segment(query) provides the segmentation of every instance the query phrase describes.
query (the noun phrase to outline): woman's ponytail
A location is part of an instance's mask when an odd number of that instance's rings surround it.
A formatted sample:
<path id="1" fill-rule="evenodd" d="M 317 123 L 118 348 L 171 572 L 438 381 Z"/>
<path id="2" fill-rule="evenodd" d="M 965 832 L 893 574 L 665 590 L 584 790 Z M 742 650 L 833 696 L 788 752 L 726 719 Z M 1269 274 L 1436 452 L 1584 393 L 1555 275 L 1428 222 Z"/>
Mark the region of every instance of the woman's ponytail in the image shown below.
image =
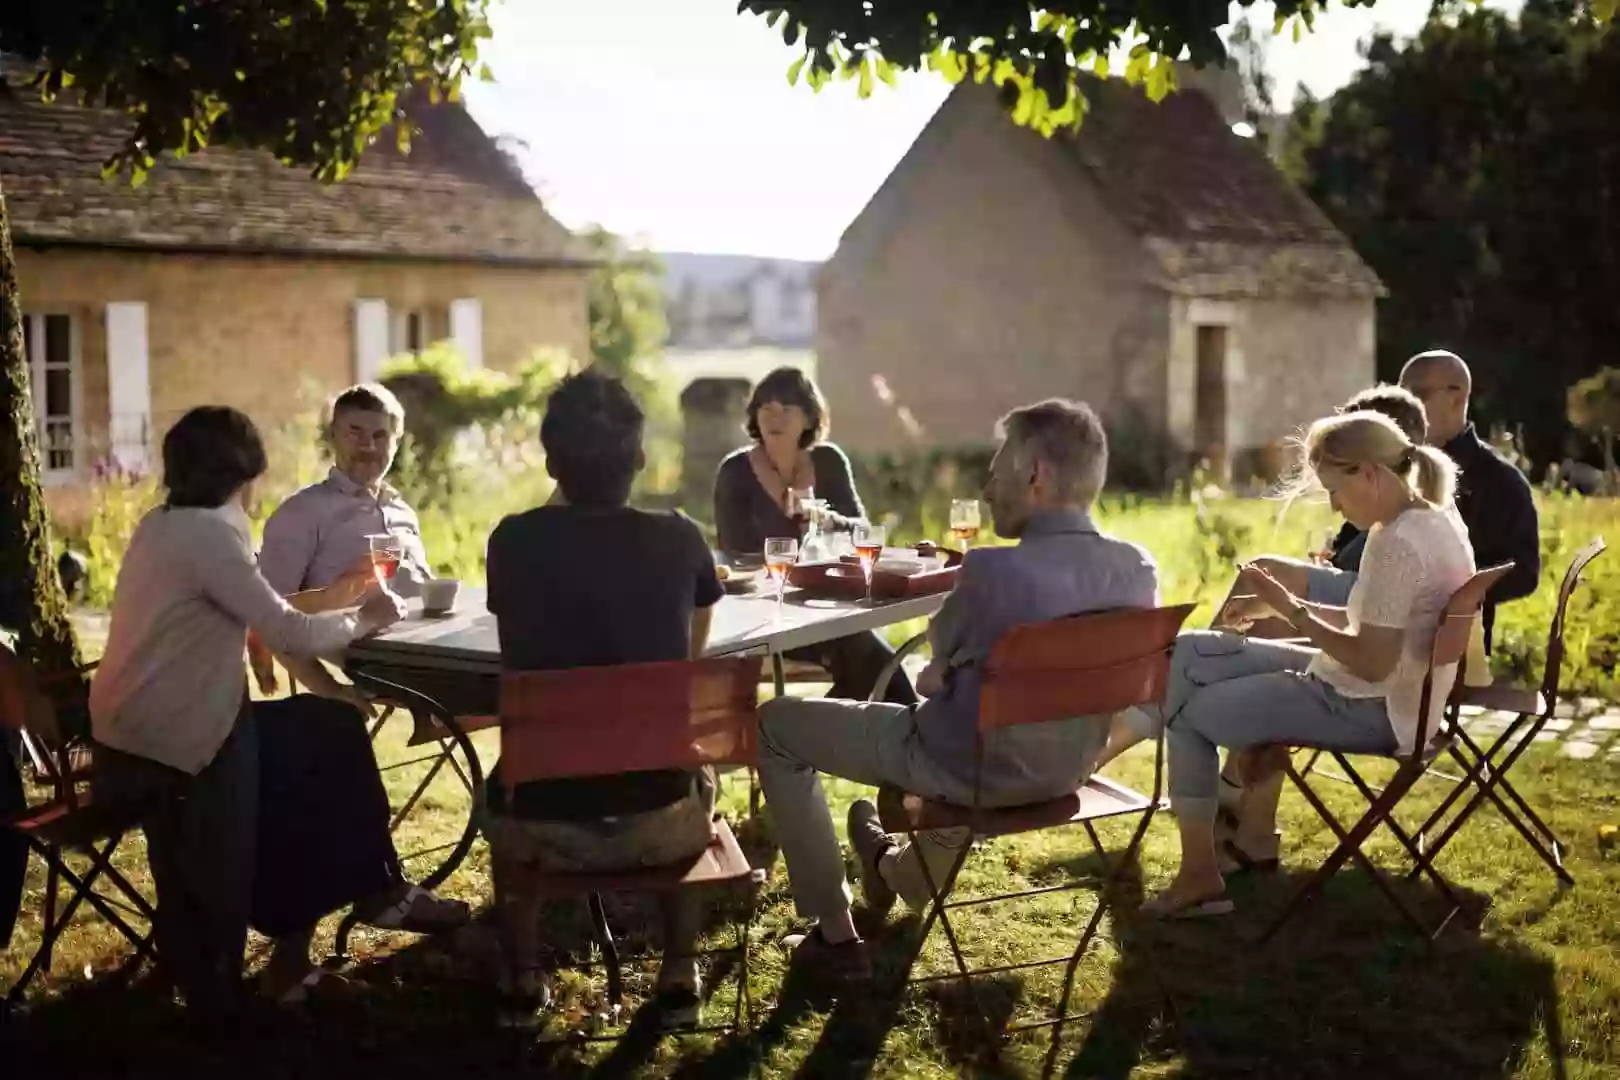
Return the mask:
<path id="1" fill-rule="evenodd" d="M 1434 506 L 1443 507 L 1451 503 L 1456 493 L 1458 469 L 1454 461 L 1442 451 L 1432 446 L 1421 445 L 1410 447 L 1411 469 L 1405 474 L 1418 495 Z"/>

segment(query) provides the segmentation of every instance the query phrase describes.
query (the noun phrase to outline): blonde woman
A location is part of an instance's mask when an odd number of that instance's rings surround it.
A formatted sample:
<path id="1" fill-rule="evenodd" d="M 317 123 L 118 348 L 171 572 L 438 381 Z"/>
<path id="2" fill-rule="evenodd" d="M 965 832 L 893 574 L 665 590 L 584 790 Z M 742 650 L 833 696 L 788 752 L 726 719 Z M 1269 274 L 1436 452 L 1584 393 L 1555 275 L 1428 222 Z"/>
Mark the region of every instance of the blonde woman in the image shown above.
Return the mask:
<path id="1" fill-rule="evenodd" d="M 1182 862 L 1172 885 L 1144 905 L 1144 912 L 1165 918 L 1229 913 L 1223 873 L 1237 865 L 1276 864 L 1278 841 L 1274 818 L 1283 778 L 1280 773 L 1246 786 L 1224 858 L 1217 852 L 1215 826 L 1218 808 L 1219 746 L 1236 749 L 1306 742 L 1362 753 L 1410 752 L 1418 735 L 1421 688 L 1438 619 L 1450 598 L 1475 572 L 1471 546 L 1447 509 L 1455 491 L 1457 468 L 1441 450 L 1415 444 L 1392 421 L 1365 412 L 1318 421 L 1305 436 L 1301 484 L 1321 483 L 1336 511 L 1368 534 L 1361 567 L 1344 608 L 1308 603 L 1256 565 L 1244 569 L 1243 592 L 1255 596 L 1247 616 L 1280 615 L 1311 643 L 1309 648 L 1208 630 L 1184 633 L 1176 648 L 1163 714 L 1169 750 L 1169 788 L 1181 838 Z M 1429 731 L 1433 729 L 1455 677 L 1455 668 L 1436 672 Z"/>

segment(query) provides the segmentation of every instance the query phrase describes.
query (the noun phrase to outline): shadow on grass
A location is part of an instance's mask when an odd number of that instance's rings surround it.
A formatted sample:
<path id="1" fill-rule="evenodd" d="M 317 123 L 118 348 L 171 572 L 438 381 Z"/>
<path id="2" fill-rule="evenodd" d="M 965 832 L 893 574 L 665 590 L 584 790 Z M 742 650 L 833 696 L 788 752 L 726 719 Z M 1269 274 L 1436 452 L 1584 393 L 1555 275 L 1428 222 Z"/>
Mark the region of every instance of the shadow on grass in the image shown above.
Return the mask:
<path id="1" fill-rule="evenodd" d="M 1153 924 L 1128 915 L 1109 991 L 1066 1068 L 1069 1077 L 1122 1078 L 1147 1061 L 1176 1055 L 1152 1052 L 1153 1012 L 1137 1003 L 1145 986 L 1162 986 L 1166 1020 L 1183 1063 L 1179 1076 L 1206 1077 L 1509 1077 L 1517 1075 L 1538 1035 L 1544 1037 L 1554 1076 L 1566 1075 L 1556 976 L 1551 960 L 1517 943 L 1480 934 L 1475 920 L 1461 914 L 1433 944 L 1412 932 L 1364 872 L 1343 872 L 1268 945 L 1256 941 L 1304 881 L 1304 873 L 1232 879 L 1230 887 L 1239 912 L 1228 919 Z M 1438 889 L 1410 883 L 1396 886 L 1427 917 L 1445 908 Z"/>
<path id="2" fill-rule="evenodd" d="M 1532 1048 L 1543 1044 L 1549 1060 L 1535 1065 L 1556 1078 L 1567 1074 L 1553 961 L 1510 939 L 1480 934 L 1468 920 L 1454 923 L 1434 945 L 1411 933 L 1364 874 L 1346 871 L 1268 947 L 1253 942 L 1302 882 L 1295 873 L 1232 880 L 1239 911 L 1232 918 L 1173 924 L 1147 923 L 1134 915 L 1143 887 L 1134 873 L 1115 884 L 1115 917 L 1105 922 L 1116 954 L 1089 1001 L 1078 990 L 1070 1007 L 1093 1015 L 1067 1024 L 1056 1065 L 1065 1076 L 1121 1080 L 1139 1071 L 1193 1077 L 1510 1077 L 1521 1071 Z M 0 1061 L 49 1063 L 55 1077 L 172 1077 L 228 1070 L 231 1078 L 347 1076 L 357 1071 L 428 1076 L 625 1076 L 655 1074 L 725 1079 L 763 1074 L 854 1077 L 870 1076 L 896 1027 L 917 1034 L 921 1006 L 943 1061 L 963 1075 L 1034 1075 L 1046 1051 L 1045 1031 L 1019 1037 L 1008 1049 L 994 1034 L 1017 1007 L 1024 989 L 1016 978 L 988 979 L 972 999 L 953 981 L 894 995 L 898 963 L 919 924 L 908 918 L 890 923 L 876 940 L 880 990 L 827 990 L 795 964 L 751 1033 L 675 1043 L 636 1023 L 615 1048 L 586 1055 L 570 1048 L 537 1053 L 528 1039 L 495 1028 L 493 993 L 478 953 L 427 940 L 356 965 L 352 974 L 369 988 L 359 999 L 291 1014 L 266 1010 L 238 1033 L 199 1032 L 152 979 L 128 987 L 104 976 L 36 1006 L 0 1032 Z M 622 935 L 622 954 L 642 969 L 657 940 L 649 909 L 629 900 L 610 915 Z M 583 947 L 588 921 L 570 904 L 552 910 L 546 934 L 567 951 Z M 1091 856 L 1052 863 L 1035 874 L 1097 877 L 1100 864 Z M 1425 915 L 1440 909 L 1439 895 L 1428 886 L 1398 886 Z M 730 1011 L 717 1000 L 707 1020 Z M 755 957 L 773 946 L 755 940 Z"/>

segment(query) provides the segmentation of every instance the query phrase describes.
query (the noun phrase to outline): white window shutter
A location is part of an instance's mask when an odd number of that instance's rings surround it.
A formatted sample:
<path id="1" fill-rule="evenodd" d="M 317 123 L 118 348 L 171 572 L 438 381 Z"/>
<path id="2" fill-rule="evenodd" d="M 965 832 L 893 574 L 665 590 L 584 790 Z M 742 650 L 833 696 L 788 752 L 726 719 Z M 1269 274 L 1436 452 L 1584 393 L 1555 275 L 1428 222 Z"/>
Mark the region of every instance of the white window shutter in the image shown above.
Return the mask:
<path id="1" fill-rule="evenodd" d="M 358 299 L 354 303 L 355 376 L 357 382 L 373 382 L 377 380 L 390 353 L 389 313 L 386 301 L 373 299 Z"/>
<path id="2" fill-rule="evenodd" d="M 110 451 L 119 464 L 141 470 L 148 464 L 151 420 L 151 397 L 147 305 L 141 302 L 118 302 L 108 304 L 105 309 L 107 344 Z"/>
<path id="3" fill-rule="evenodd" d="M 482 323 L 481 301 L 472 297 L 452 301 L 450 307 L 450 337 L 471 369 L 483 368 Z"/>

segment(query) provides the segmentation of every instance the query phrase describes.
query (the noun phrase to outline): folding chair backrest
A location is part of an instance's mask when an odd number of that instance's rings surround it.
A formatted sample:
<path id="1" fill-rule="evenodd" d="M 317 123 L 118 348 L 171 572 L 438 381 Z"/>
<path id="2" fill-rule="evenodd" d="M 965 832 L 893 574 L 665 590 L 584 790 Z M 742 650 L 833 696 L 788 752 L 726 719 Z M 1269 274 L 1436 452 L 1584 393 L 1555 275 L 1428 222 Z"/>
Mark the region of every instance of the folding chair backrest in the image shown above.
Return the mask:
<path id="1" fill-rule="evenodd" d="M 1173 647 L 1184 622 L 1197 605 L 1091 613 L 1020 626 L 1003 635 L 991 651 L 981 689 L 978 722 L 981 733 L 1012 726 L 1115 713 L 1132 706 L 1156 703 L 1163 699 Z"/>
<path id="2" fill-rule="evenodd" d="M 23 748 L 39 777 L 51 779 L 60 789 L 67 770 L 67 758 L 55 704 L 44 690 L 31 665 L 8 648 L 0 645 L 0 728 L 12 730 L 20 735 Z M 55 752 L 61 750 L 62 760 L 57 760 Z"/>
<path id="3" fill-rule="evenodd" d="M 1559 590 L 1554 616 L 1550 626 L 1542 693 L 1549 705 L 1558 699 L 1565 649 L 1566 616 L 1569 602 L 1588 565 L 1607 549 L 1603 537 L 1598 537 L 1578 552 L 1565 574 Z"/>
<path id="4" fill-rule="evenodd" d="M 501 783 L 511 785 L 527 781 L 726 764 L 752 764 L 755 756 L 761 658 L 755 656 L 503 674 L 500 697 Z"/>
<path id="5" fill-rule="evenodd" d="M 1435 671 L 1449 665 L 1458 665 L 1458 672 L 1451 691 L 1454 698 L 1464 689 L 1463 666 L 1467 655 L 1469 640 L 1475 624 L 1481 617 L 1483 605 L 1488 591 L 1514 567 L 1510 562 L 1477 572 L 1455 592 L 1440 617 L 1431 649 L 1429 668 L 1425 675 L 1421 696 L 1415 752 L 1421 755 L 1428 743 L 1433 679 Z"/>

